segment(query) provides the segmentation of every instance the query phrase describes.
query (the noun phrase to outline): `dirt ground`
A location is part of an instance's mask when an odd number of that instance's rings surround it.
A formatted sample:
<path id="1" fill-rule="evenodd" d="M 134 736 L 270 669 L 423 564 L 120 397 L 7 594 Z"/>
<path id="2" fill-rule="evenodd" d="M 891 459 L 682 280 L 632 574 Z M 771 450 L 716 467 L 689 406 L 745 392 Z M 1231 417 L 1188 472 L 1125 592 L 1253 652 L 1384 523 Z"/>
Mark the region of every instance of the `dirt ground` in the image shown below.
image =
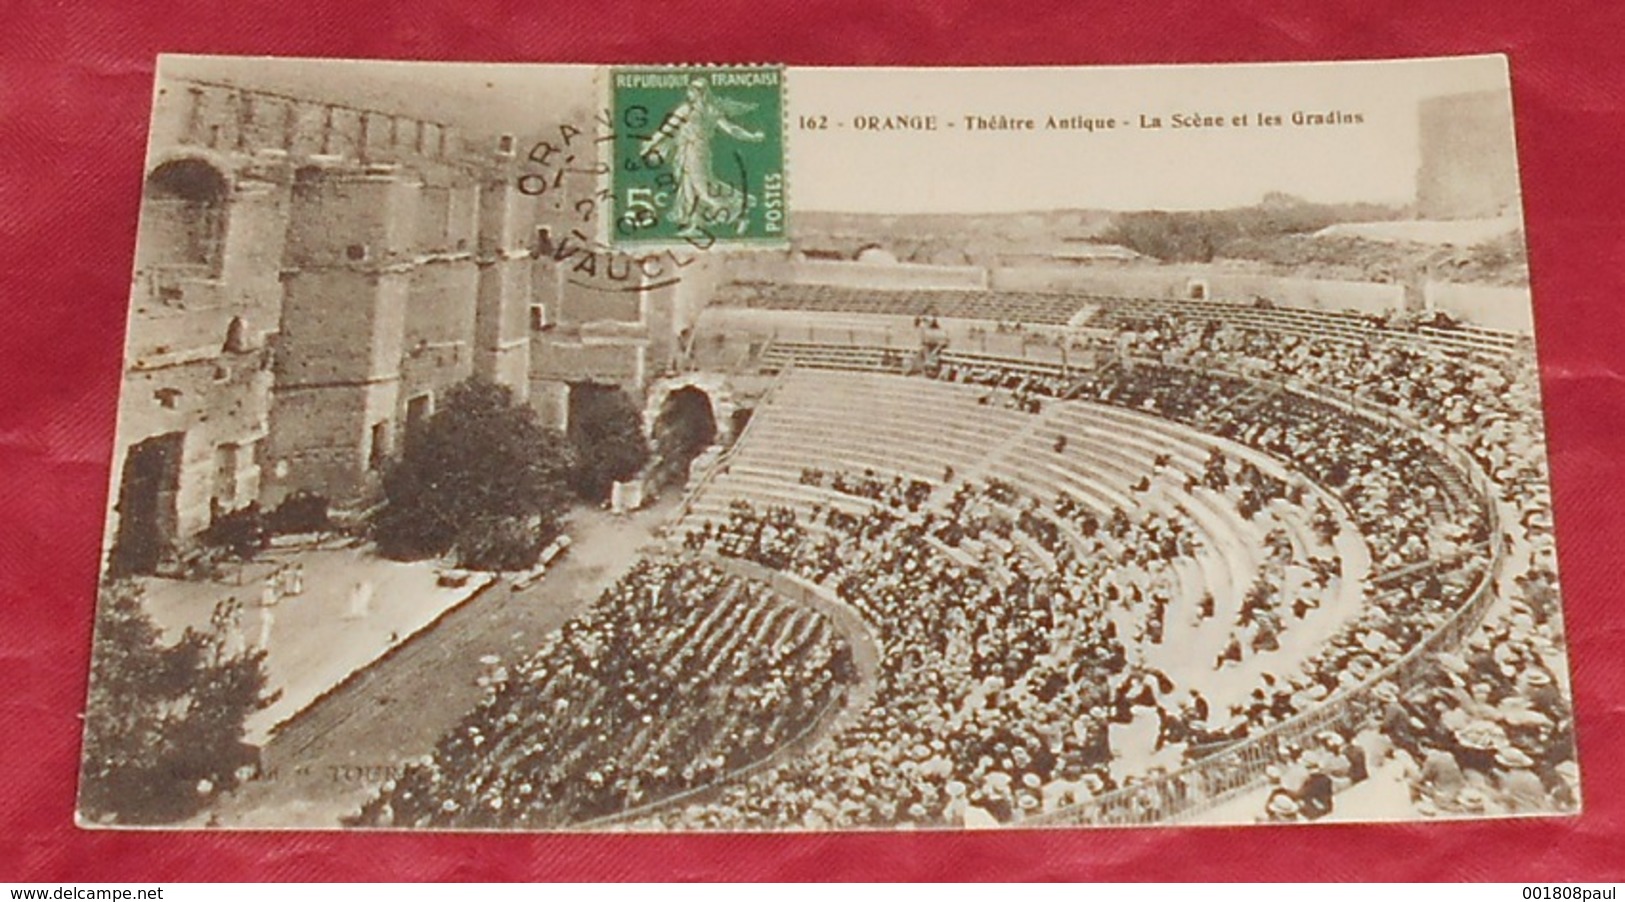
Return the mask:
<path id="1" fill-rule="evenodd" d="M 501 579 L 410 642 L 405 643 L 287 723 L 262 749 L 262 776 L 225 797 L 205 817 L 211 825 L 238 828 L 338 826 L 341 817 L 355 812 L 376 787 L 408 761 L 430 753 L 437 739 L 475 705 L 480 691 L 475 681 L 489 667 L 480 659 L 493 655 L 505 662 L 514 662 L 599 595 L 633 563 L 674 509 L 675 497 L 629 516 L 582 508 L 572 516 L 567 529 L 574 542 L 569 552 L 540 582 L 515 593 L 510 580 Z"/>

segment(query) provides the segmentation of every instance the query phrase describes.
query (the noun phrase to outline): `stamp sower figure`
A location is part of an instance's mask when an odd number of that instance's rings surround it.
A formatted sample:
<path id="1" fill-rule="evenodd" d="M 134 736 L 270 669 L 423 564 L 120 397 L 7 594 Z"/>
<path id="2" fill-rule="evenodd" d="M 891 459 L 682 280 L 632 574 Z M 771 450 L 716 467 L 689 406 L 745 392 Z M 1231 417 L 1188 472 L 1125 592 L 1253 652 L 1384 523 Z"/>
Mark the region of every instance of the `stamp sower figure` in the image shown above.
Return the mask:
<path id="1" fill-rule="evenodd" d="M 663 125 L 641 148 L 643 155 L 658 154 L 669 159 L 677 190 L 673 203 L 673 218 L 687 234 L 698 234 L 708 226 L 735 223 L 742 232 L 745 226 L 745 216 L 751 200 L 743 188 L 714 177 L 712 167 L 712 138 L 718 129 L 739 140 L 754 143 L 764 140 L 764 132 L 746 129 L 728 118 L 755 110 L 756 104 L 725 98 L 712 93 L 706 79 L 698 76 L 689 82 L 685 101 L 672 111 Z"/>

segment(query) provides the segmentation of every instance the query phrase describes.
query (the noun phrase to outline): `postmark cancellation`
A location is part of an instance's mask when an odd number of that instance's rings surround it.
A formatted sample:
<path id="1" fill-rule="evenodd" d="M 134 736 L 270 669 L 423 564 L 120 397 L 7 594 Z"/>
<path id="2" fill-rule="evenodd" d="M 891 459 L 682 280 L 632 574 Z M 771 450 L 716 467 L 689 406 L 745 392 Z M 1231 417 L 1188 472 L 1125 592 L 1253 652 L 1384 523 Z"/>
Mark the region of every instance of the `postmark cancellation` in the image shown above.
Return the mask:
<path id="1" fill-rule="evenodd" d="M 609 74 L 609 102 L 614 158 L 609 174 L 612 215 L 606 219 L 609 243 L 623 247 L 690 245 L 707 249 L 715 245 L 756 247 L 785 244 L 788 218 L 784 115 L 784 73 L 780 67 L 686 67 L 614 68 Z"/>

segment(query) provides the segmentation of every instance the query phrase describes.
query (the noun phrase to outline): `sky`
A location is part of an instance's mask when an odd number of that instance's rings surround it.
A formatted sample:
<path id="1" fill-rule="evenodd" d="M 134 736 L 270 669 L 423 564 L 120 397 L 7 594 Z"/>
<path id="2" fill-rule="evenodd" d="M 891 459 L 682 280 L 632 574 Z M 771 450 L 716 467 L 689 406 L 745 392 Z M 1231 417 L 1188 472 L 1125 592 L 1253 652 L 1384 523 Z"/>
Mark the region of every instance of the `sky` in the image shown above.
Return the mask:
<path id="1" fill-rule="evenodd" d="M 1424 98 L 1472 91 L 1509 89 L 1504 57 L 1400 62 L 1140 68 L 989 70 L 793 70 L 789 77 L 792 141 L 789 182 L 793 204 L 803 209 L 861 212 L 974 212 L 1055 209 L 1209 209 L 1257 203 L 1267 192 L 1285 192 L 1313 201 L 1405 204 L 1414 199 L 1418 165 L 1418 102 Z M 1118 129 L 1095 131 L 965 131 L 965 115 L 1013 117 L 1079 116 L 1118 119 Z M 937 132 L 858 131 L 850 125 L 855 116 L 935 113 L 940 119 Z M 1293 111 L 1359 114 L 1358 125 L 1291 126 Z M 1175 114 L 1223 116 L 1225 126 L 1172 129 Z M 823 115 L 847 124 L 825 130 L 798 129 L 799 117 Z M 1282 126 L 1259 127 L 1259 112 L 1282 115 Z M 1141 116 L 1161 118 L 1162 129 L 1137 128 Z M 1230 117 L 1247 113 L 1251 126 L 1235 127 Z"/>
<path id="2" fill-rule="evenodd" d="M 1315 201 L 1405 204 L 1415 199 L 1419 100 L 1470 91 L 1509 90 L 1504 56 L 1353 63 L 1006 69 L 789 69 L 785 81 L 789 197 L 792 210 L 888 213 L 969 213 L 1059 209 L 1208 209 L 1254 204 L 1271 191 Z M 460 63 L 401 63 L 250 58 L 164 57 L 160 75 L 208 78 L 446 121 L 470 135 L 536 134 L 603 102 L 591 67 Z M 1048 116 L 1118 120 L 1111 130 L 966 131 L 968 115 L 1034 118 L 1041 127 Z M 870 116 L 937 116 L 937 131 L 859 130 L 858 118 Z M 1358 115 L 1360 124 L 1293 126 L 1293 111 Z M 1174 114 L 1220 117 L 1224 126 L 1175 129 Z M 1281 126 L 1259 126 L 1260 112 L 1282 116 Z M 1162 129 L 1139 128 L 1141 117 L 1162 119 Z M 826 129 L 800 127 L 812 117 L 825 117 Z"/>

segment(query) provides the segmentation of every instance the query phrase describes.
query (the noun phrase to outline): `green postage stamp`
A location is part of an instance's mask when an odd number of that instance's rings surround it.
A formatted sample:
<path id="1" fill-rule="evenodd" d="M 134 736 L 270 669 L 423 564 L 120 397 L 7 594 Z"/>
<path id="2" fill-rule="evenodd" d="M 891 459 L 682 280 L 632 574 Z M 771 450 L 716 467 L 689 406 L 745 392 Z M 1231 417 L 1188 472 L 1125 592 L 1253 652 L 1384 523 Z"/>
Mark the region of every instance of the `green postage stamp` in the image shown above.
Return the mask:
<path id="1" fill-rule="evenodd" d="M 610 93 L 614 158 L 610 174 L 611 205 L 610 242 L 620 246 L 652 246 L 686 244 L 707 248 L 715 245 L 782 246 L 787 236 L 783 70 L 779 67 L 662 67 L 612 69 Z"/>

